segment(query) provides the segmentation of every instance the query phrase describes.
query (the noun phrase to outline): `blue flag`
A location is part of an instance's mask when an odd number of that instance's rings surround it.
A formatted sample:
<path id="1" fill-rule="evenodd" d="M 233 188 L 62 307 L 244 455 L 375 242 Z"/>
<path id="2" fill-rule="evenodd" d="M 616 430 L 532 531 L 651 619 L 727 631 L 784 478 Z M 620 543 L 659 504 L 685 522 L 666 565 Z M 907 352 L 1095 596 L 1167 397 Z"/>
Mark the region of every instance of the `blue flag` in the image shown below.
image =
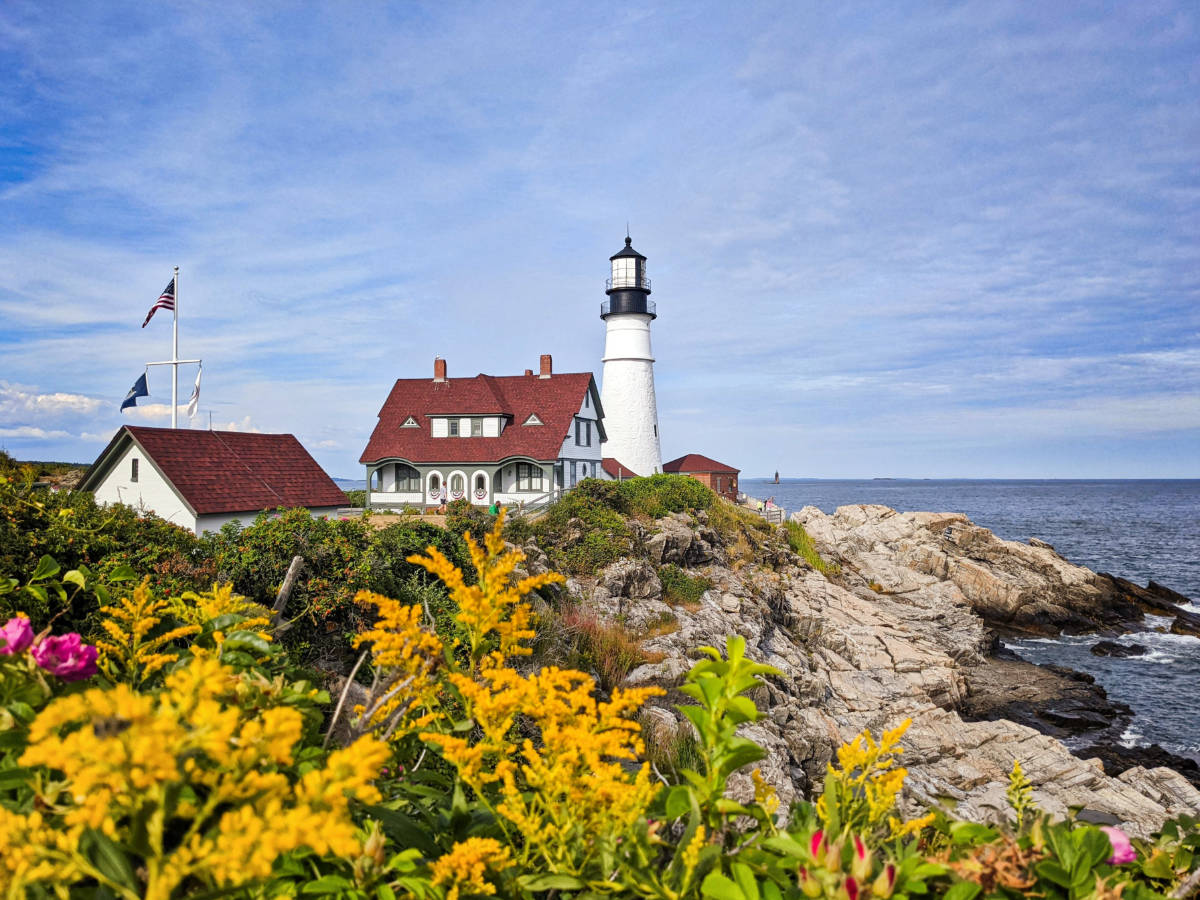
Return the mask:
<path id="1" fill-rule="evenodd" d="M 120 407 L 122 411 L 131 406 L 136 406 L 136 399 L 139 397 L 149 396 L 146 375 L 144 372 L 135 382 L 127 394 Z"/>

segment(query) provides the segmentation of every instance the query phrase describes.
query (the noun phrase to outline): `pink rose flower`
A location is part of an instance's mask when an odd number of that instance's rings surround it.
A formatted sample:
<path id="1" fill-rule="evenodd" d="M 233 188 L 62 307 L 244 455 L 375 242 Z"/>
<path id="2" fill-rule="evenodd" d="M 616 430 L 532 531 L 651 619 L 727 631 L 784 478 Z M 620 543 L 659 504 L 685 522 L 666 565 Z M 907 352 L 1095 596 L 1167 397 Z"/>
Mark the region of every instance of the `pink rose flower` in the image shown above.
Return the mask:
<path id="1" fill-rule="evenodd" d="M 11 655 L 21 652 L 30 646 L 34 636 L 30 621 L 26 618 L 18 616 L 9 620 L 0 630 L 0 655 Z"/>
<path id="2" fill-rule="evenodd" d="M 32 653 L 36 662 L 41 668 L 65 681 L 77 681 L 91 676 L 96 673 L 97 648 L 91 645 L 82 644 L 80 637 L 76 632 L 63 635 L 47 637 L 33 648 Z"/>
<path id="3" fill-rule="evenodd" d="M 1110 826 L 1101 826 L 1100 828 L 1108 837 L 1114 853 L 1107 861 L 1109 865 L 1120 865 L 1132 862 L 1137 859 L 1137 854 L 1125 833 L 1118 828 Z"/>

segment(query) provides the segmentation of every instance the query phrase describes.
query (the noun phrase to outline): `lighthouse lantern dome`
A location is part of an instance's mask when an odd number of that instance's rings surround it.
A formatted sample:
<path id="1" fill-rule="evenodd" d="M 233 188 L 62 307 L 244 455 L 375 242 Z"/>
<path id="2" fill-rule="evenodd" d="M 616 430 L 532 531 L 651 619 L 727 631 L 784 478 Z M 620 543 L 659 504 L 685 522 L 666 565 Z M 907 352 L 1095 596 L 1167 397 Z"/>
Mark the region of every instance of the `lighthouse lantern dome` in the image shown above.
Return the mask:
<path id="1" fill-rule="evenodd" d="M 650 293 L 650 283 L 646 276 L 646 258 L 631 246 L 631 237 L 626 236 L 625 247 L 611 257 L 611 277 L 607 286 L 608 291 L 624 289 L 640 289 Z"/>

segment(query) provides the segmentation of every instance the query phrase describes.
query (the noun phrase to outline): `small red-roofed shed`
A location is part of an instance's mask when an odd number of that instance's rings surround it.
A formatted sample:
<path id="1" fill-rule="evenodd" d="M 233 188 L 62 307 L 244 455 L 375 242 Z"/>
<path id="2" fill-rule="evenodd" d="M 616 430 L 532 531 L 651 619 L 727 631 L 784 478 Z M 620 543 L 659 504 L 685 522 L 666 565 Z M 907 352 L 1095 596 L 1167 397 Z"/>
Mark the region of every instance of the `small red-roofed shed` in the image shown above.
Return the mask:
<path id="1" fill-rule="evenodd" d="M 293 435 L 159 428 L 123 425 L 87 472 L 78 489 L 92 491 L 100 504 L 119 503 L 152 512 L 197 534 L 216 530 L 233 519 L 249 522 L 260 512 L 280 508 L 306 508 L 314 515 L 331 515 L 347 503 L 345 495 Z"/>
<path id="2" fill-rule="evenodd" d="M 613 457 L 604 457 L 602 460 L 602 467 L 604 472 L 608 475 L 610 479 L 620 481 L 639 476 L 631 470 Z"/>
<path id="3" fill-rule="evenodd" d="M 687 454 L 663 465 L 663 472 L 687 475 L 703 483 L 719 495 L 733 502 L 737 502 L 739 470 L 699 454 Z"/>

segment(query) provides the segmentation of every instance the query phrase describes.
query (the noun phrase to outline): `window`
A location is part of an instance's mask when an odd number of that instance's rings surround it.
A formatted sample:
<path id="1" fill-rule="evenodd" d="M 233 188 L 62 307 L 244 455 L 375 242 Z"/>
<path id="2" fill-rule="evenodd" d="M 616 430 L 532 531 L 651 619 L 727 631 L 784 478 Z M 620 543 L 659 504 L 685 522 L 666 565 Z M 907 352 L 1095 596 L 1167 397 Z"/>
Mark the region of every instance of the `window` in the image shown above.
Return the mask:
<path id="1" fill-rule="evenodd" d="M 578 483 L 577 462 L 573 460 L 570 463 L 570 486 L 573 487 Z"/>
<path id="2" fill-rule="evenodd" d="M 585 392 L 584 403 L 584 408 L 589 410 L 590 406 L 590 391 Z"/>
<path id="3" fill-rule="evenodd" d="M 418 428 L 420 427 L 413 416 L 408 416 L 404 422 L 402 423 L 401 427 L 406 428 Z"/>
<path id="4" fill-rule="evenodd" d="M 517 463 L 517 490 L 528 492 L 542 490 L 543 475 L 541 467 L 526 463 Z"/>
<path id="5" fill-rule="evenodd" d="M 471 437 L 483 436 L 483 423 L 482 419 L 471 419 Z"/>
<path id="6" fill-rule="evenodd" d="M 580 463 L 580 478 L 585 480 L 588 476 L 588 467 L 587 463 Z"/>
<path id="7" fill-rule="evenodd" d="M 541 425 L 543 424 L 536 414 L 531 413 L 527 419 L 523 424 L 526 425 Z"/>
<path id="8" fill-rule="evenodd" d="M 376 469 L 371 472 L 370 483 L 370 490 L 378 492 L 378 491 L 382 491 L 382 469 Z"/>
<path id="9" fill-rule="evenodd" d="M 475 492 L 486 492 L 486 478 L 484 474 L 480 473 L 475 476 Z"/>
<path id="10" fill-rule="evenodd" d="M 451 476 L 449 484 L 451 496 L 455 499 L 461 498 L 465 492 L 465 481 L 464 476 L 460 473 L 456 473 Z"/>
<path id="11" fill-rule="evenodd" d="M 591 446 L 591 420 L 575 419 L 575 440 L 577 446 Z"/>
<path id="12" fill-rule="evenodd" d="M 395 485 L 394 490 L 398 492 L 419 492 L 421 489 L 420 485 L 421 479 L 420 473 L 413 467 L 403 464 L 396 464 L 395 471 Z"/>
<path id="13" fill-rule="evenodd" d="M 433 473 L 429 479 L 429 489 L 431 497 L 437 498 L 440 495 L 441 481 L 439 474 Z"/>
<path id="14" fill-rule="evenodd" d="M 460 424 L 458 419 L 450 419 L 448 422 L 448 434 L 451 436 L 459 436 L 459 426 Z"/>
<path id="15" fill-rule="evenodd" d="M 131 460 L 131 466 L 130 481 L 134 483 L 138 483 L 139 469 L 139 461 L 136 457 Z"/>

